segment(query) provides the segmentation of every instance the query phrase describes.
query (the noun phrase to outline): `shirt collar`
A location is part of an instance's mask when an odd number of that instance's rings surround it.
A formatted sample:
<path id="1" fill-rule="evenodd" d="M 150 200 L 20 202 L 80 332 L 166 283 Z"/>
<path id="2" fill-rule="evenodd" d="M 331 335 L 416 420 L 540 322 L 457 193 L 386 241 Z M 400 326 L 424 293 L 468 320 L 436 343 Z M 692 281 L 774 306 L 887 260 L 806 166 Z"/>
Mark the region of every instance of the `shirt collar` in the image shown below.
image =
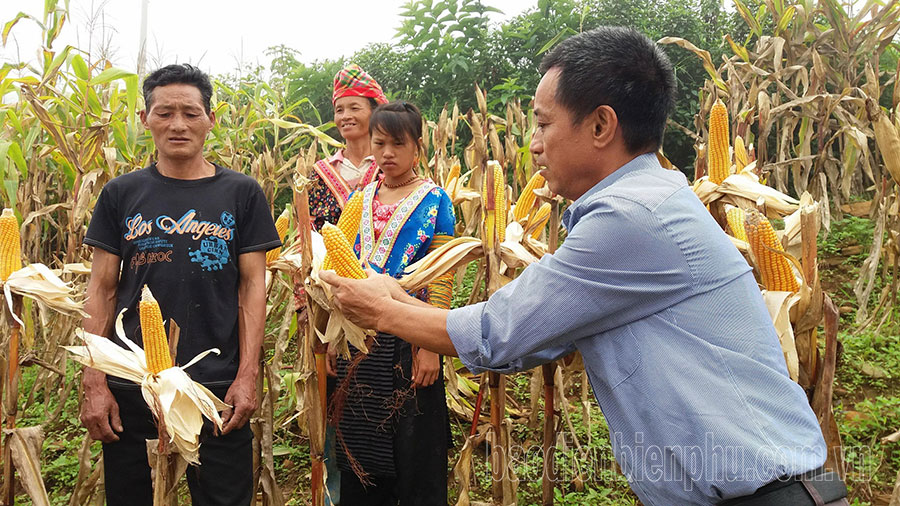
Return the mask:
<path id="1" fill-rule="evenodd" d="M 328 159 L 329 163 L 333 166 L 342 163 L 345 159 L 342 148 L 336 151 L 335 154 Z M 374 155 L 367 155 L 361 162 L 369 162 L 374 161 Z M 364 166 L 364 163 L 360 164 Z"/>
<path id="2" fill-rule="evenodd" d="M 639 170 L 651 169 L 660 167 L 655 151 L 637 156 L 600 181 L 571 204 L 566 210 L 563 215 L 563 224 L 567 230 L 571 230 L 578 221 L 585 210 L 581 208 L 595 195 L 611 185 L 629 173 Z"/>
<path id="3" fill-rule="evenodd" d="M 340 149 L 336 151 L 334 155 L 330 157 L 328 161 L 333 165 L 338 164 L 342 162 L 344 158 L 343 151 L 343 149 Z"/>

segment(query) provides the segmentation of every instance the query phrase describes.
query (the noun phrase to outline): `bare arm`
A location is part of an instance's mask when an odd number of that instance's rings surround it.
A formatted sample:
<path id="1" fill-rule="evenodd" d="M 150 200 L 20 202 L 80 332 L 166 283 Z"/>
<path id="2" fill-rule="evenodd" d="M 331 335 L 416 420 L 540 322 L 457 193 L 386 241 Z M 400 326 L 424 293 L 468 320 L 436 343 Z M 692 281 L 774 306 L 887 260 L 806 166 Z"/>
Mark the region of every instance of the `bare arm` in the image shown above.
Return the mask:
<path id="1" fill-rule="evenodd" d="M 119 256 L 96 247 L 93 253 L 91 275 L 86 292 L 87 298 L 83 310 L 88 314 L 83 320 L 82 325 L 85 331 L 97 335 L 108 337 L 112 331 L 115 318 L 116 297 L 119 278 L 120 262 Z M 85 396 L 81 412 L 81 420 L 92 438 L 105 442 L 112 442 L 119 439 L 115 433 L 123 430 L 119 417 L 118 406 L 106 383 L 106 375 L 101 371 L 90 368 L 85 368 L 82 379 Z"/>
<path id="2" fill-rule="evenodd" d="M 367 279 L 357 280 L 340 277 L 329 271 L 320 272 L 320 278 L 331 285 L 339 307 L 346 316 L 361 327 L 373 329 L 395 335 L 412 344 L 439 354 L 450 356 L 458 356 L 446 329 L 446 323 L 448 310 L 437 308 L 406 294 L 392 277 L 376 273 L 369 268 Z"/>
<path id="3" fill-rule="evenodd" d="M 266 312 L 265 305 L 266 296 L 265 285 L 265 251 L 260 251 L 241 254 L 238 258 L 240 274 L 238 293 L 238 325 L 240 360 L 237 374 L 223 401 L 234 406 L 223 412 L 223 434 L 244 426 L 257 407 L 256 384 L 264 333 Z"/>

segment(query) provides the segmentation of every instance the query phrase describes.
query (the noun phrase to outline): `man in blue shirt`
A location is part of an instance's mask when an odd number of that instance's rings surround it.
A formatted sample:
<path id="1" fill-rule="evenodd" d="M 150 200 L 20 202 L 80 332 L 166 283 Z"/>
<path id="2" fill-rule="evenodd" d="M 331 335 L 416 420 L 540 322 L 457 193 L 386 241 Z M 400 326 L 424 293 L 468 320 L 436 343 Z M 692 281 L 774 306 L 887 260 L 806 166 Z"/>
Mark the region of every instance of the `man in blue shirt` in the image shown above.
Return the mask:
<path id="1" fill-rule="evenodd" d="M 580 350 L 598 403 L 608 421 L 615 456 L 635 493 L 647 505 L 700 504 L 822 504 L 811 484 L 797 477 L 822 467 L 827 451 L 818 423 L 802 389 L 789 378 L 779 342 L 750 268 L 696 197 L 680 172 L 663 170 L 655 157 L 673 101 L 674 80 L 670 61 L 655 44 L 634 30 L 604 27 L 570 38 L 559 45 L 542 62 L 543 77 L 534 97 L 536 128 L 530 148 L 551 190 L 573 201 L 563 217 L 569 235 L 555 254 L 545 256 L 486 301 L 448 312 L 418 303 L 402 291 L 393 279 L 370 272 L 367 280 L 347 280 L 325 272 L 321 278 L 333 285 L 340 309 L 360 325 L 390 333 L 435 352 L 458 356 L 471 371 L 517 372 Z"/>

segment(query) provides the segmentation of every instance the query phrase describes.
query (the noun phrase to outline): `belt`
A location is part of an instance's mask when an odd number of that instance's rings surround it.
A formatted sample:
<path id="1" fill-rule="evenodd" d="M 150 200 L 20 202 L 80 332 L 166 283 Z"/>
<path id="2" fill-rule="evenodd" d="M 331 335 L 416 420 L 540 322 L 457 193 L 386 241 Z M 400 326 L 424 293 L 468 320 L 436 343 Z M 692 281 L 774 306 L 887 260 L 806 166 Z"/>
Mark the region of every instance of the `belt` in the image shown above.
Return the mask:
<path id="1" fill-rule="evenodd" d="M 720 506 L 829 506 L 847 505 L 847 488 L 836 472 L 826 472 L 823 467 L 810 472 L 788 477 L 782 477 L 761 487 L 752 494 L 736 498 L 728 499 L 717 504 Z"/>

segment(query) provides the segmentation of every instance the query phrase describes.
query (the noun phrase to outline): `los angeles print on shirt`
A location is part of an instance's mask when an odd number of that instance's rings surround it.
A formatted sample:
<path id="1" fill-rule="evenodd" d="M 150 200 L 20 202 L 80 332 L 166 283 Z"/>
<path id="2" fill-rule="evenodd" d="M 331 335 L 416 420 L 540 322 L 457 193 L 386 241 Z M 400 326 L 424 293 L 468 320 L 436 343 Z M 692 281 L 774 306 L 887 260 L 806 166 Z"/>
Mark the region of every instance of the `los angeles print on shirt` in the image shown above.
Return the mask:
<path id="1" fill-rule="evenodd" d="M 235 218 L 229 211 L 223 211 L 218 222 L 198 220 L 196 209 L 190 209 L 177 219 L 167 215 L 161 215 L 153 219 L 146 218 L 140 213 L 126 219 L 124 225 L 125 230 L 124 239 L 131 242 L 138 252 L 131 257 L 130 268 L 135 269 L 143 265 L 161 262 L 172 262 L 173 244 L 166 239 L 167 235 L 187 236 L 200 243 L 197 248 L 187 250 L 191 261 L 200 263 L 202 269 L 209 271 L 220 270 L 230 261 L 229 243 L 234 236 Z M 152 235 L 155 230 L 157 235 Z"/>

